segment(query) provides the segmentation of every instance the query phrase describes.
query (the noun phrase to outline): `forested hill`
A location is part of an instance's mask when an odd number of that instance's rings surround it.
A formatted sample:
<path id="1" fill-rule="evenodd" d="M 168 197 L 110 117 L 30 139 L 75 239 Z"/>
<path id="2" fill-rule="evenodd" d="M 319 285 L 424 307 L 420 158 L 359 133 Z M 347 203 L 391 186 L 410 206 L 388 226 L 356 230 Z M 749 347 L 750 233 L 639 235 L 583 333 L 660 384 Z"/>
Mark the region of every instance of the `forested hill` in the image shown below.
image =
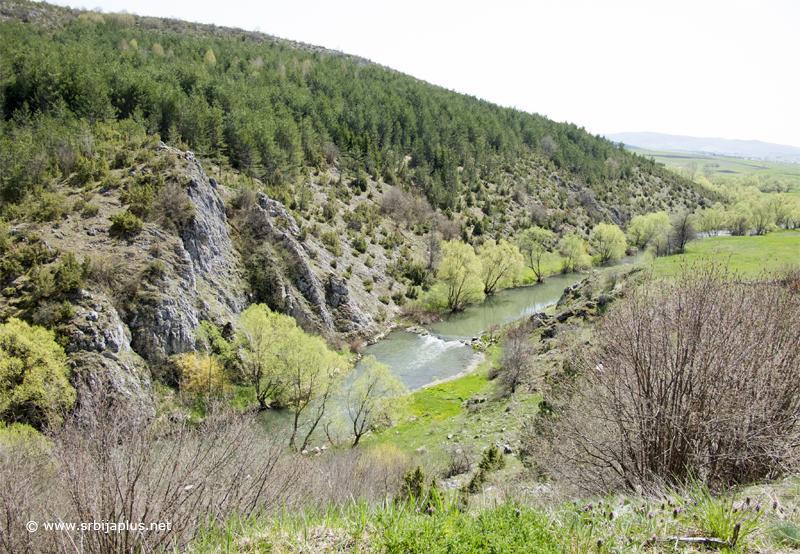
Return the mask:
<path id="1" fill-rule="evenodd" d="M 618 183 L 654 176 L 679 191 L 682 200 L 692 185 L 650 162 L 572 124 L 561 123 L 452 92 L 360 60 L 334 55 L 327 51 L 241 31 L 124 14 L 102 14 L 22 2 L 4 3 L 1 49 L 3 129 L 2 138 L 2 196 L 5 201 L 18 201 L 59 166 L 57 147 L 77 143 L 96 122 L 132 119 L 170 143 L 184 142 L 199 156 L 227 163 L 275 188 L 294 182 L 304 167 L 319 168 L 340 158 L 342 169 L 418 190 L 436 207 L 456 213 L 480 180 L 501 181 L 520 160 L 536 156 L 573 175 L 578 186 L 588 185 L 602 202 L 616 196 Z M 624 216 L 638 210 L 623 199 L 619 203 Z"/>

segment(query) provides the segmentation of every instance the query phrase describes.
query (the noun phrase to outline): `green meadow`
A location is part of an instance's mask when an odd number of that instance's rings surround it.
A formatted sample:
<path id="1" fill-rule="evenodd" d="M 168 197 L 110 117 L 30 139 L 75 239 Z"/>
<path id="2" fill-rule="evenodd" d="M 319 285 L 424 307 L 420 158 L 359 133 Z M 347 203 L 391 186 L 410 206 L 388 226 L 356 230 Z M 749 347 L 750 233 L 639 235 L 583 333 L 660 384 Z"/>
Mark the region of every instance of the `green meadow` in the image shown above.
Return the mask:
<path id="1" fill-rule="evenodd" d="M 659 258 L 642 263 L 652 267 L 656 275 L 666 277 L 673 277 L 679 274 L 683 265 L 709 260 L 728 262 L 730 269 L 740 272 L 746 276 L 755 276 L 765 271 L 776 271 L 788 264 L 800 264 L 800 230 L 783 230 L 760 236 L 747 236 L 737 237 L 727 236 L 711 237 L 690 242 L 687 246 L 685 254 Z"/>

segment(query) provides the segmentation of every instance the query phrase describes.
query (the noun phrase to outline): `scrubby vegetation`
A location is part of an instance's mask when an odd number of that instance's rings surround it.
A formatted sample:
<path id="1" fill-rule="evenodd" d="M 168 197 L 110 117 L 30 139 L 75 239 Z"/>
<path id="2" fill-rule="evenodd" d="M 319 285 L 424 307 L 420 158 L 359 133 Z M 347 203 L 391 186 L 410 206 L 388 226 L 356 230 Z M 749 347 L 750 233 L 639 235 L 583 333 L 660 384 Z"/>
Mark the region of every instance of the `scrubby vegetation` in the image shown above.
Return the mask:
<path id="1" fill-rule="evenodd" d="M 704 545 L 743 551 L 798 548 L 798 525 L 798 281 L 796 268 L 763 275 L 796 258 L 800 210 L 793 184 L 774 178 L 679 175 L 579 128 L 441 89 L 356 58 L 255 33 L 148 17 L 77 10 L 13 0 L 0 6 L 0 106 L 0 420 L 0 545 L 9 552 L 358 551 L 386 552 L 637 551 Z M 387 366 L 368 356 L 352 370 L 367 341 L 402 315 L 427 323 L 505 288 L 596 267 L 600 271 L 567 290 L 558 305 L 468 341 L 485 361 L 470 375 L 410 394 Z M 27 532 L 23 526 L 33 518 L 66 521 L 172 522 L 167 533 Z M 236 252 L 201 284 L 202 238 L 209 228 L 195 223 L 212 202 Z M 141 374 L 153 410 L 125 408 L 133 374 Z M 715 251 L 731 253 L 730 265 L 747 271 L 746 278 L 713 265 L 685 265 Z M 148 338 L 147 327 L 169 319 L 191 322 L 191 345 L 175 327 Z M 178 274 L 183 280 L 177 295 L 197 293 L 190 309 L 163 292 Z M 604 269 L 627 254 L 653 271 Z M 110 363 L 126 363 L 112 384 Z"/>

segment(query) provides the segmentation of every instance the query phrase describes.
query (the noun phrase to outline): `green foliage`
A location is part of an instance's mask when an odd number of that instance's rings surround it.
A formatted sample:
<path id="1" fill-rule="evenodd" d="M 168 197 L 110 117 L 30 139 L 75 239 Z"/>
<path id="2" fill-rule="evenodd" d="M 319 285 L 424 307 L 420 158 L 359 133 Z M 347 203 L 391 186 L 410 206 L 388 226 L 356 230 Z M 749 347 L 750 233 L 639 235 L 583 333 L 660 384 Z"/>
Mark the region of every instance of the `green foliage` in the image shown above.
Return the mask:
<path id="1" fill-rule="evenodd" d="M 618 226 L 604 223 L 599 223 L 592 231 L 591 238 L 593 246 L 600 258 L 600 264 L 605 264 L 616 260 L 622 257 L 625 253 L 627 243 L 625 234 Z"/>
<path id="2" fill-rule="evenodd" d="M 389 366 L 379 363 L 374 356 L 368 356 L 361 361 L 359 369 L 360 375 L 347 389 L 344 395 L 343 404 L 352 425 L 354 440 L 353 447 L 357 446 L 362 436 L 367 432 L 382 426 L 391 425 L 392 421 L 402 406 L 402 397 L 408 391 L 401 381 L 391 373 Z"/>
<path id="3" fill-rule="evenodd" d="M 353 239 L 352 244 L 354 249 L 360 254 L 366 253 L 368 247 L 366 240 L 363 236 L 359 235 Z"/>
<path id="4" fill-rule="evenodd" d="M 303 450 L 315 429 L 324 416 L 330 402 L 353 367 L 347 359 L 329 350 L 323 337 L 307 335 L 290 316 L 272 312 L 265 304 L 251 306 L 241 314 L 237 330 L 237 345 L 242 361 L 243 378 L 254 386 L 256 398 L 262 408 L 266 408 L 270 402 L 287 407 L 294 415 L 292 432 L 289 442 L 290 447 L 296 450 Z M 301 445 L 297 445 L 298 433 L 301 423 L 305 423 L 307 431 Z"/>
<path id="5" fill-rule="evenodd" d="M 75 292 L 83 286 L 84 274 L 84 270 L 82 265 L 78 263 L 77 259 L 73 252 L 67 252 L 55 272 L 54 277 L 54 281 L 55 287 L 58 292 L 63 294 Z"/>
<path id="6" fill-rule="evenodd" d="M 484 451 L 482 458 L 478 466 L 478 470 L 468 482 L 463 487 L 463 492 L 473 494 L 479 492 L 491 473 L 505 468 L 506 461 L 502 454 L 499 450 L 497 446 L 493 445 Z"/>
<path id="7" fill-rule="evenodd" d="M 481 276 L 485 294 L 491 294 L 499 288 L 505 288 L 513 285 L 520 281 L 524 270 L 524 260 L 517 246 L 501 239 L 497 242 L 490 238 L 479 247 L 478 254 L 482 269 Z"/>
<path id="8" fill-rule="evenodd" d="M 33 326 L 12 317 L 7 323 L 0 325 L 0 417 L 3 421 L 25 423 L 39 428 L 51 419 L 59 420 L 65 411 L 71 408 L 75 400 L 75 392 L 68 380 L 69 373 L 63 349 L 57 344 L 53 333 L 37 326 Z"/>
<path id="9" fill-rule="evenodd" d="M 563 257 L 561 269 L 562 273 L 568 273 L 591 267 L 591 259 L 586 250 L 586 245 L 584 239 L 577 233 L 572 233 L 562 239 L 559 243 L 559 249 Z"/>
<path id="10" fill-rule="evenodd" d="M 397 497 L 397 502 L 409 501 L 413 504 L 419 506 L 422 502 L 426 478 L 425 473 L 420 465 L 414 469 L 409 471 L 405 474 L 400 492 Z"/>
<path id="11" fill-rule="evenodd" d="M 122 238 L 130 238 L 135 236 L 142 231 L 143 221 L 129 210 L 126 211 L 117 215 L 113 218 L 110 230 L 110 234 L 115 237 Z"/>
<path id="12" fill-rule="evenodd" d="M 635 246 L 641 250 L 652 244 L 669 233 L 670 225 L 669 216 L 664 212 L 658 212 L 634 217 L 628 226 L 627 233 L 628 240 Z"/>
<path id="13" fill-rule="evenodd" d="M 432 308 L 437 310 L 440 306 L 453 311 L 461 311 L 467 304 L 481 300 L 484 296 L 484 285 L 481 279 L 482 264 L 471 246 L 460 241 L 455 240 L 442 243 L 441 247 L 442 257 L 437 276 L 437 283 L 430 292 L 427 304 Z"/>
<path id="14" fill-rule="evenodd" d="M 156 134 L 174 144 L 183 141 L 196 153 L 260 178 L 270 186 L 283 186 L 299 176 L 305 165 L 318 166 L 339 160 L 356 190 L 365 192 L 369 174 L 375 179 L 381 174 L 396 185 L 413 185 L 436 207 L 452 215 L 463 205 L 465 187 L 487 177 L 498 183 L 499 173 L 525 157 L 536 157 L 554 171 L 570 171 L 599 192 L 608 186 L 633 179 L 635 174 L 659 177 L 667 186 L 684 187 L 687 182 L 656 164 L 573 125 L 553 122 L 543 117 L 497 106 L 424 83 L 378 66 L 300 50 L 291 52 L 298 64 L 286 64 L 285 47 L 268 47 L 253 36 L 223 38 L 216 33 L 176 32 L 138 24 L 131 14 L 114 14 L 113 23 L 87 25 L 77 19 L 40 33 L 33 22 L 3 21 L 0 59 L 15 61 L 4 66 L 3 114 L 5 124 L 0 135 L 3 174 L 0 178 L 0 195 L 4 202 L 17 202 L 50 177 L 70 175 L 80 166 L 76 181 L 103 179 L 103 158 L 108 156 L 114 169 L 130 168 L 135 158 L 142 164 L 154 155 L 141 138 Z M 303 211 L 311 200 L 307 193 L 299 192 L 298 205 Z M 475 235 L 488 232 L 484 221 L 474 229 Z M 335 195 L 349 202 L 343 185 Z M 474 202 L 471 190 L 465 202 Z"/>
<path id="15" fill-rule="evenodd" d="M 555 235 L 549 230 L 534 226 L 525 230 L 519 238 L 518 245 L 520 251 L 523 255 L 526 264 L 534 273 L 537 282 L 542 281 L 544 277 L 542 269 L 542 259 L 546 252 L 552 248 L 555 239 Z"/>
<path id="16" fill-rule="evenodd" d="M 329 231 L 322 233 L 321 237 L 320 237 L 325 247 L 336 256 L 340 256 L 342 252 L 340 245 L 339 236 L 335 231 Z"/>

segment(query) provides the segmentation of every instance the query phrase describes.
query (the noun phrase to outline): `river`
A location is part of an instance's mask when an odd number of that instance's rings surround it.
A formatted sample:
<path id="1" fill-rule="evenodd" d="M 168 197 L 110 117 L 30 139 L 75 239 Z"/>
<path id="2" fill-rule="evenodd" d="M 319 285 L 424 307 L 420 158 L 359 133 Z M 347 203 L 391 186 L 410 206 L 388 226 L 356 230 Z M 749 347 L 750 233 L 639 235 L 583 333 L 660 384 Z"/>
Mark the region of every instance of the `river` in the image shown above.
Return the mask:
<path id="1" fill-rule="evenodd" d="M 433 381 L 451 377 L 463 371 L 469 364 L 475 352 L 470 346 L 464 345 L 461 341 L 475 337 L 483 331 L 489 330 L 494 324 L 503 325 L 541 311 L 547 306 L 556 303 L 565 289 L 584 278 L 584 274 L 570 274 L 550 277 L 540 284 L 502 290 L 480 302 L 470 305 L 462 312 L 449 314 L 441 321 L 425 327 L 432 333 L 426 336 L 399 330 L 393 331 L 383 340 L 366 348 L 365 355 L 374 355 L 378 361 L 388 365 L 410 390 L 416 390 Z"/>

